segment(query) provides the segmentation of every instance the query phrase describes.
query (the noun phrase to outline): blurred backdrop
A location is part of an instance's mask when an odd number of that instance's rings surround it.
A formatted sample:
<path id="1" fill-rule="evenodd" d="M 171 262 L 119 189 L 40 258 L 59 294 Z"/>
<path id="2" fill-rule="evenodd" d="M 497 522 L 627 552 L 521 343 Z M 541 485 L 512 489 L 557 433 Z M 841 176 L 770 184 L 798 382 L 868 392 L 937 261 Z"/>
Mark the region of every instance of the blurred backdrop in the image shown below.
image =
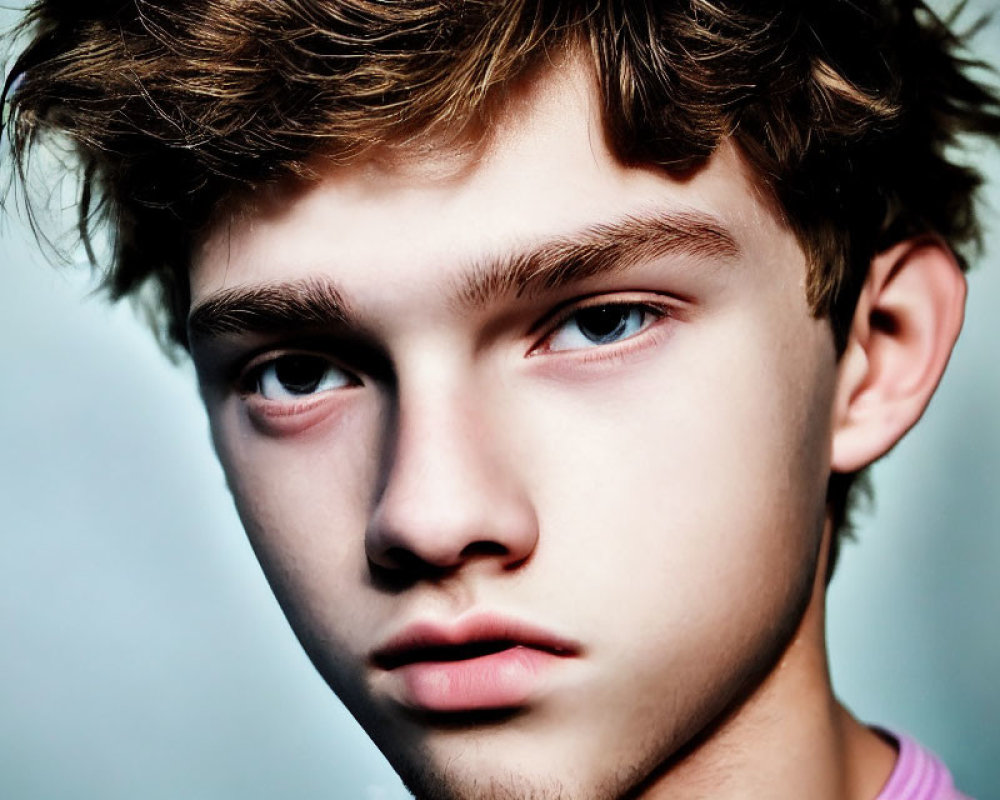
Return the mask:
<path id="1" fill-rule="evenodd" d="M 0 221 L 0 761 L 0 797 L 9 800 L 113 800 L 327 798 L 399 798 L 408 796 L 376 750 L 312 670 L 279 612 L 245 542 L 214 457 L 189 365 L 169 365 L 129 306 L 111 308 L 93 289 L 86 267 L 54 269 L 43 260 L 22 221 L 8 212 Z M 1000 157 L 983 149 L 968 156 L 988 172 L 986 250 L 971 276 L 967 323 L 945 380 L 921 425 L 875 470 L 876 506 L 860 516 L 857 542 L 846 546 L 830 595 L 830 650 L 836 688 L 860 718 L 910 732 L 945 758 L 965 791 L 983 800 L 1000 796 L 1000 359 Z M 976 38 L 977 54 L 1000 65 L 1000 23 L 993 23 Z M 994 7 L 995 0 L 971 2 L 964 19 Z M 15 21 L 17 10 L 0 10 L 0 27 Z"/>

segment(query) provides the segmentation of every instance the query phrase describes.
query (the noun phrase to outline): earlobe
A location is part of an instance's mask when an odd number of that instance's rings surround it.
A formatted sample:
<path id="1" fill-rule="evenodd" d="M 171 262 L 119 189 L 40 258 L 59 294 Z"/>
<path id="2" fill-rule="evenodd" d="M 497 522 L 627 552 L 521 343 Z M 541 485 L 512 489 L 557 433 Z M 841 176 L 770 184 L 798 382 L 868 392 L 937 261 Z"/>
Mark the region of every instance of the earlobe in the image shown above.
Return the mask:
<path id="1" fill-rule="evenodd" d="M 875 257 L 861 293 L 839 368 L 833 420 L 832 469 L 836 472 L 853 472 L 865 467 L 889 451 L 920 418 L 940 380 L 962 326 L 966 292 L 966 280 L 951 249 L 937 237 L 925 236 L 898 244 Z"/>

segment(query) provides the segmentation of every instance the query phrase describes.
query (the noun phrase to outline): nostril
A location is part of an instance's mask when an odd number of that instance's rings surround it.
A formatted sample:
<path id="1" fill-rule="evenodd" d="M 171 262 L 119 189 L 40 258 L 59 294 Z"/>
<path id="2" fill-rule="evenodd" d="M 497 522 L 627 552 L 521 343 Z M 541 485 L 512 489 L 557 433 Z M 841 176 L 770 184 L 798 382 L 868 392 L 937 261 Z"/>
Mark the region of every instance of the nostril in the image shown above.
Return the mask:
<path id="1" fill-rule="evenodd" d="M 460 556 L 464 559 L 479 556 L 504 556 L 509 554 L 509 550 L 503 543 L 487 540 L 479 540 L 466 545 L 461 551 Z"/>
<path id="2" fill-rule="evenodd" d="M 432 561 L 406 547 L 395 546 L 386 548 L 377 559 L 369 558 L 369 565 L 372 576 L 377 583 L 387 588 L 403 589 L 421 580 L 439 581 L 456 570 L 463 564 L 479 557 L 488 558 L 505 558 L 511 555 L 510 549 L 502 543 L 488 540 L 477 540 L 465 546 L 455 559 Z"/>
<path id="3" fill-rule="evenodd" d="M 407 547 L 393 546 L 386 549 L 379 560 L 385 568 L 406 572 L 441 573 L 449 571 L 466 560 L 478 557 L 488 557 L 507 556 L 510 551 L 503 543 L 487 540 L 477 540 L 468 544 L 456 554 L 449 555 L 441 553 L 430 559 L 427 554 L 421 554 Z"/>
<path id="4" fill-rule="evenodd" d="M 437 570 L 438 568 L 405 547 L 389 547 L 384 553 L 381 561 L 386 568 L 402 572 L 415 573 L 425 573 L 431 570 Z"/>
<path id="5" fill-rule="evenodd" d="M 369 572 L 375 584 L 390 591 L 401 591 L 421 581 L 439 581 L 456 568 L 452 567 L 443 567 L 428 562 L 405 548 L 395 547 L 386 550 L 376 561 L 369 557 Z"/>

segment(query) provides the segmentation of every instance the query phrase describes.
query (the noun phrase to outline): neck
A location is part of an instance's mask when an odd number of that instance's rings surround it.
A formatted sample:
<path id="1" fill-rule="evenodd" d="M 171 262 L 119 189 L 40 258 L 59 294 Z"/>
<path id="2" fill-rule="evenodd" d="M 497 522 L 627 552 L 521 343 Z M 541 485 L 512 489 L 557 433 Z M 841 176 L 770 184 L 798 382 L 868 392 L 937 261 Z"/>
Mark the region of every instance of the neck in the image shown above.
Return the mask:
<path id="1" fill-rule="evenodd" d="M 809 605 L 795 634 L 782 657 L 760 685 L 701 742 L 681 759 L 648 784 L 641 793 L 643 800 L 698 798 L 709 796 L 716 800 L 752 797 L 785 798 L 809 797 L 813 800 L 874 800 L 890 775 L 897 757 L 894 748 L 858 721 L 835 698 L 830 680 L 825 639 L 826 557 L 820 559 Z M 828 523 L 821 552 L 827 553 L 831 531 Z"/>

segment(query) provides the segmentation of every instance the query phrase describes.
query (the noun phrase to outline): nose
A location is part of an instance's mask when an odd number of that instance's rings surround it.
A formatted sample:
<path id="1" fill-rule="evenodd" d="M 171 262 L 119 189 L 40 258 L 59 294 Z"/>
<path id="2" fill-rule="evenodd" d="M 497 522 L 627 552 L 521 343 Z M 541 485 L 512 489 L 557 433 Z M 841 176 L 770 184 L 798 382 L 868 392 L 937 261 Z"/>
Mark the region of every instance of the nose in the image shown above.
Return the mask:
<path id="1" fill-rule="evenodd" d="M 473 562 L 505 570 L 517 567 L 531 556 L 539 539 L 535 511 L 518 480 L 509 446 L 510 431 L 498 430 L 500 426 L 471 395 L 457 391 L 443 392 L 439 389 L 431 396 L 405 397 L 400 389 L 383 469 L 384 481 L 366 531 L 366 553 L 376 572 L 401 580 L 441 577 Z"/>

